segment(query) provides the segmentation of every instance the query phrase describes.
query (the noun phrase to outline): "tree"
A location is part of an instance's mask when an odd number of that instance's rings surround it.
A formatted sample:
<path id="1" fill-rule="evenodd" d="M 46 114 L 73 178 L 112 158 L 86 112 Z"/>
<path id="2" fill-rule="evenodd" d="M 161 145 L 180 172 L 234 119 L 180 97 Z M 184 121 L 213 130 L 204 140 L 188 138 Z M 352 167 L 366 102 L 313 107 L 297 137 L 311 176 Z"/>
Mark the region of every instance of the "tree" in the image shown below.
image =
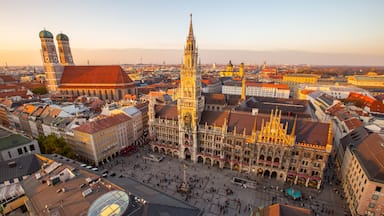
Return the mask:
<path id="1" fill-rule="evenodd" d="M 52 134 L 51 135 L 45 136 L 39 136 L 38 138 L 38 142 L 40 146 L 40 149 L 43 154 L 52 154 L 54 153 L 62 155 L 66 157 L 74 159 L 75 158 L 75 154 L 72 149 L 68 146 L 63 137 L 57 137 L 56 135 Z"/>
<path id="2" fill-rule="evenodd" d="M 46 87 L 36 87 L 38 88 L 34 88 L 32 91 L 33 93 L 39 95 L 43 95 L 48 93 L 48 89 L 47 91 Z"/>

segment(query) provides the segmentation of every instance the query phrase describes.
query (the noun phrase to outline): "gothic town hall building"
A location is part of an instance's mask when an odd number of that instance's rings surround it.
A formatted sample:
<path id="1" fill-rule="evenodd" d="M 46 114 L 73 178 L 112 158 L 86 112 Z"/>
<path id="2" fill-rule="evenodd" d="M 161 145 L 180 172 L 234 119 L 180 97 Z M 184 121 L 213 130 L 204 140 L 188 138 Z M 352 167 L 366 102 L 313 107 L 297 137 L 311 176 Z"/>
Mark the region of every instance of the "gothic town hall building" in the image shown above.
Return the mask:
<path id="1" fill-rule="evenodd" d="M 323 178 L 323 173 L 330 153 L 332 149 L 332 139 L 331 125 L 327 123 L 322 123 L 290 116 L 283 116 L 278 109 L 271 110 L 270 114 L 265 114 L 254 112 L 234 111 L 234 109 L 215 110 L 205 108 L 205 99 L 201 91 L 201 72 L 198 65 L 198 52 L 192 26 L 192 16 L 191 18 L 189 32 L 185 46 L 183 64 L 180 71 L 180 79 L 179 96 L 177 102 L 166 104 L 151 100 L 149 107 L 149 128 L 152 150 L 184 160 L 190 160 L 196 163 L 202 163 L 223 168 L 245 172 L 255 176 L 263 176 L 315 188 L 320 188 Z"/>

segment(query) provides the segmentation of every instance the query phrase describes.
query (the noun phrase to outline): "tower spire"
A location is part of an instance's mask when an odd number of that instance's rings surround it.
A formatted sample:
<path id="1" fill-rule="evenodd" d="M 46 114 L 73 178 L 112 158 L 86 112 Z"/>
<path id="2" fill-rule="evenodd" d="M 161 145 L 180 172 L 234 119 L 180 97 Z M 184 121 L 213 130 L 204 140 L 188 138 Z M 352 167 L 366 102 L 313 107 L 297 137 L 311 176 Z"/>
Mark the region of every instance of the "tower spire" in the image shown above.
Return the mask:
<path id="1" fill-rule="evenodd" d="M 192 17 L 192 12 L 190 15 L 190 20 L 189 33 L 188 38 L 193 38 L 194 36 L 193 32 Z"/>

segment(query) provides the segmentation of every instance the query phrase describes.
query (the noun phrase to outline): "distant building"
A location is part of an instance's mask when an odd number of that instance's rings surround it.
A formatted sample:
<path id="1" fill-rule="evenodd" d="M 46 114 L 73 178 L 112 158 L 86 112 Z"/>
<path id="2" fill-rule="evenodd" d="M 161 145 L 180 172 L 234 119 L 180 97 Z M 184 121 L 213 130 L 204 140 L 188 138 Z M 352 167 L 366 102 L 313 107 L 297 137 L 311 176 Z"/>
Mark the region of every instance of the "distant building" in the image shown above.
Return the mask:
<path id="1" fill-rule="evenodd" d="M 298 93 L 297 98 L 300 99 L 307 99 L 307 95 L 312 92 L 316 91 L 320 91 L 325 93 L 331 96 L 336 99 L 344 99 L 348 97 L 351 93 L 356 93 L 367 96 L 373 98 L 373 97 L 370 93 L 370 92 L 364 89 L 353 86 L 328 85 L 308 84 L 300 84 L 296 87 L 298 88 L 297 93 Z"/>
<path id="2" fill-rule="evenodd" d="M 207 79 L 202 79 L 202 92 L 205 93 L 221 93 L 222 89 L 222 85 L 219 79 L 215 78 L 209 78 Z"/>
<path id="3" fill-rule="evenodd" d="M 297 97 L 297 90 L 298 92 L 297 86 L 300 84 L 316 84 L 318 80 L 320 77 L 319 75 L 311 74 L 300 74 L 290 73 L 292 74 L 287 74 L 283 75 L 283 79 L 282 81 L 283 83 L 288 85 L 291 91 L 291 96 L 293 97 Z"/>
<path id="4" fill-rule="evenodd" d="M 6 161 L 14 159 L 25 155 L 30 154 L 40 153 L 40 149 L 38 144 L 36 140 L 32 140 L 24 136 L 17 134 L 15 134 L 5 129 L 0 128 L 0 161 Z"/>
<path id="5" fill-rule="evenodd" d="M 348 79 L 348 83 L 356 86 L 363 87 L 381 87 L 381 89 L 384 85 L 384 75 L 378 75 L 378 74 L 374 72 L 370 72 L 366 75 L 357 75 L 349 76 Z"/>
<path id="6" fill-rule="evenodd" d="M 283 98 L 289 98 L 290 92 L 289 86 L 284 84 L 266 83 L 260 83 L 247 81 L 245 84 L 246 88 L 245 93 L 246 96 L 258 96 L 262 97 Z M 225 83 L 222 88 L 222 94 L 237 95 L 241 95 L 242 93 L 242 83 L 239 81 L 231 81 Z"/>
<path id="7" fill-rule="evenodd" d="M 244 73 L 244 65 L 245 64 L 241 63 L 238 71 L 235 71 L 233 65 L 231 61 L 230 60 L 226 67 L 226 70 L 224 71 L 220 71 L 220 77 L 243 77 Z"/>
<path id="8" fill-rule="evenodd" d="M 289 84 L 313 84 L 317 83 L 317 81 L 320 77 L 319 75 L 311 74 L 297 74 L 293 73 L 291 74 L 287 74 L 283 75 L 283 82 Z"/>

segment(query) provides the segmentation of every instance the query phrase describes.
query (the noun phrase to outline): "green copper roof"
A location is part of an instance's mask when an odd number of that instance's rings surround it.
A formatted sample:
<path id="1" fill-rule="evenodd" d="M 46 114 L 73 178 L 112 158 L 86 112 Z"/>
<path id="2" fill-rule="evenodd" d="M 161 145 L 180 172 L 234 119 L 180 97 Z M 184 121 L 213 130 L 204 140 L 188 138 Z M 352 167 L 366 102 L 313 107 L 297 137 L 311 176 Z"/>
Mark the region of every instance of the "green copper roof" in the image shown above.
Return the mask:
<path id="1" fill-rule="evenodd" d="M 56 36 L 56 40 L 57 40 L 60 41 L 58 40 L 63 41 L 69 41 L 69 40 L 68 36 L 62 33 L 61 33 Z"/>
<path id="2" fill-rule="evenodd" d="M 0 151 L 3 150 L 13 148 L 18 146 L 27 144 L 31 142 L 29 139 L 21 135 L 17 134 L 13 134 L 11 135 L 0 139 Z"/>
<path id="3" fill-rule="evenodd" d="M 52 38 L 53 40 L 53 36 L 52 33 L 46 30 L 42 30 L 41 32 L 40 30 L 39 37 L 42 38 Z"/>

